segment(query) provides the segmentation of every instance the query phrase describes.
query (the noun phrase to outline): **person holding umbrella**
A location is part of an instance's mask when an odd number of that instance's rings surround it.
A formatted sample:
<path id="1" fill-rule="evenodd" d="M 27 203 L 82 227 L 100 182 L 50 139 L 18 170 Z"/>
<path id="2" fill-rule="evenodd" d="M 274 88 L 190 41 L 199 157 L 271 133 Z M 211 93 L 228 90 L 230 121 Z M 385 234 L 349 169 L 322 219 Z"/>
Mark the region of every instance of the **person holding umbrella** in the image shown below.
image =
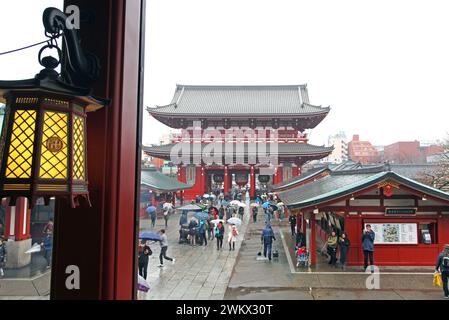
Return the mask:
<path id="1" fill-rule="evenodd" d="M 244 212 L 244 208 L 243 206 L 239 206 L 238 211 L 239 216 L 242 221 L 243 219 Z"/>
<path id="2" fill-rule="evenodd" d="M 172 261 L 173 265 L 175 263 L 175 259 L 173 258 L 171 258 L 166 255 L 168 247 L 168 241 L 167 236 L 164 229 L 161 229 L 159 233 L 160 233 L 161 239 L 160 243 L 161 249 L 160 256 L 159 254 L 160 263 L 159 267 L 163 267 L 163 259 L 165 259 L 171 261 Z"/>
<path id="3" fill-rule="evenodd" d="M 206 224 L 205 220 L 200 220 L 199 226 L 198 230 L 200 243 L 204 244 L 204 246 L 207 246 L 206 228 Z"/>
<path id="4" fill-rule="evenodd" d="M 185 224 L 187 224 L 188 220 L 188 215 L 187 217 L 188 213 L 187 210 L 182 210 L 181 217 L 180 215 L 179 225 L 181 226 Z"/>
<path id="5" fill-rule="evenodd" d="M 151 220 L 151 224 L 153 228 L 155 226 L 156 218 L 156 209 L 153 205 L 152 207 L 150 204 L 147 206 L 146 213 L 150 216 Z"/>
<path id="6" fill-rule="evenodd" d="M 228 236 L 229 250 L 230 252 L 231 250 L 231 243 L 232 245 L 232 250 L 235 250 L 235 243 L 236 239 L 239 234 L 237 229 L 235 225 L 231 224 L 229 228 Z"/>
<path id="7" fill-rule="evenodd" d="M 217 250 L 218 250 L 222 249 L 223 243 L 224 234 L 225 230 L 223 223 L 220 221 L 216 228 L 215 233 L 215 237 L 217 240 Z"/>
<path id="8" fill-rule="evenodd" d="M 196 239 L 198 223 L 197 223 L 196 219 L 192 218 L 189 223 L 189 232 L 190 242 L 193 247 L 196 243 Z"/>
<path id="9" fill-rule="evenodd" d="M 253 222 L 256 223 L 257 221 L 258 208 L 257 206 L 253 206 L 252 209 Z"/>

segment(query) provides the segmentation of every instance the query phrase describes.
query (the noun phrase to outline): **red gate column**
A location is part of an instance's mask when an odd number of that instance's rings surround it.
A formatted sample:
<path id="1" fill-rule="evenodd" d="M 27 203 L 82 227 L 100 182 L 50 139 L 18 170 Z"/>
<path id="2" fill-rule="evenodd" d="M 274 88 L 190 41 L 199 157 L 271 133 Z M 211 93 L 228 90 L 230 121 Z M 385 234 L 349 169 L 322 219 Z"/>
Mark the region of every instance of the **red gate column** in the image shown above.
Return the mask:
<path id="1" fill-rule="evenodd" d="M 15 222 L 15 240 L 23 240 L 30 239 L 30 232 L 29 234 L 30 226 L 30 218 L 31 210 L 28 209 L 28 201 L 26 198 L 20 197 L 17 202 L 15 208 L 15 213 L 16 217 Z"/>
<path id="2" fill-rule="evenodd" d="M 297 166 L 293 166 L 292 169 L 292 178 L 298 176 L 299 176 L 299 171 L 300 171 L 298 167 Z"/>
<path id="3" fill-rule="evenodd" d="M 141 100 L 142 84 L 143 60 L 140 54 L 144 39 L 141 28 L 143 14 L 142 1 L 88 0 L 66 0 L 64 6 L 75 5 L 93 19 L 82 19 L 79 31 L 83 49 L 96 55 L 100 59 L 101 65 L 100 79 L 96 81 L 94 91 L 96 95 L 110 99 L 112 103 L 107 107 L 90 114 L 87 119 L 87 163 L 90 197 L 93 207 L 83 207 L 72 209 L 65 200 L 57 200 L 55 206 L 55 232 L 53 250 L 53 263 L 51 277 L 51 299 L 131 299 L 135 297 L 135 287 L 137 275 L 136 258 L 135 254 L 137 239 L 136 225 L 138 210 L 136 195 L 139 191 L 140 147 L 140 121 L 144 107 Z M 80 277 L 80 287 L 75 290 L 66 286 L 66 280 L 71 275 Z M 66 274 L 71 267 L 71 274 Z"/>
<path id="4" fill-rule="evenodd" d="M 228 167 L 229 166 L 225 165 L 224 172 L 224 195 L 227 195 L 229 192 L 230 187 L 229 180 L 229 176 Z"/>
<path id="5" fill-rule="evenodd" d="M 250 173 L 250 198 L 253 199 L 255 198 L 256 192 L 256 187 L 255 174 L 255 170 L 254 166 L 251 166 Z"/>
<path id="6" fill-rule="evenodd" d="M 274 173 L 272 176 L 272 184 L 274 185 L 278 183 L 278 168 L 276 167 L 275 166 Z"/>
<path id="7" fill-rule="evenodd" d="M 21 268 L 30 264 L 31 260 L 31 255 L 24 252 L 31 248 L 30 225 L 30 211 L 28 207 L 27 199 L 21 197 L 17 199 L 16 206 L 8 207 L 10 206 L 5 206 L 5 231 L 4 238 L 8 240 L 6 246 L 8 254 L 8 258 L 6 262 L 6 268 Z"/>

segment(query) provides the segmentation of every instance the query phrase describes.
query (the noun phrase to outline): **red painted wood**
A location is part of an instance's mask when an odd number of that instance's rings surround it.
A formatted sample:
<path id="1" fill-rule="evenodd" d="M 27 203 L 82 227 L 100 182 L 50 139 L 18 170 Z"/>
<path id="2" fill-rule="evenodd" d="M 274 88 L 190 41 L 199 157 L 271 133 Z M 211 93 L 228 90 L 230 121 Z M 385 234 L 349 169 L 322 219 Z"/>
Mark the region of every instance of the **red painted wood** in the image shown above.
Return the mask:
<path id="1" fill-rule="evenodd" d="M 250 173 L 250 198 L 253 199 L 256 197 L 256 181 L 255 170 L 254 166 L 251 166 Z"/>
<path id="2" fill-rule="evenodd" d="M 316 222 L 314 217 L 312 215 L 312 218 L 308 221 L 310 221 L 311 233 L 311 251 L 310 253 L 311 265 L 315 265 L 316 263 L 316 246 L 317 248 L 316 241 Z"/>
<path id="3" fill-rule="evenodd" d="M 224 193 L 225 195 L 229 194 L 231 183 L 232 176 L 229 172 L 229 169 L 227 165 L 226 164 L 224 171 Z"/>
<path id="4" fill-rule="evenodd" d="M 200 174 L 202 173 L 201 166 L 197 166 L 194 168 L 195 172 L 195 180 L 193 185 L 192 188 L 184 190 L 184 196 L 187 201 L 195 200 L 196 196 L 198 195 L 202 196 L 204 193 L 204 186 L 203 188 L 204 182 L 204 177 Z M 184 169 L 183 174 L 186 173 L 187 168 L 185 166 Z"/>
<path id="5" fill-rule="evenodd" d="M 29 232 L 31 211 L 28 206 L 27 199 L 20 196 L 17 200 L 15 208 L 15 240 L 18 241 L 29 239 L 31 236 Z M 23 233 L 24 223 L 26 229 Z M 25 214 L 26 211 L 26 216 Z"/>
<path id="6" fill-rule="evenodd" d="M 299 167 L 295 166 L 293 167 L 292 168 L 292 177 L 295 177 L 299 175 Z"/>
<path id="7" fill-rule="evenodd" d="M 136 279 L 136 222 L 138 213 L 135 209 L 136 191 L 137 134 L 139 73 L 140 35 L 140 1 L 86 0 L 66 0 L 65 5 L 78 5 L 82 12 L 97 12 L 94 19 L 82 20 L 80 31 L 83 48 L 99 56 L 102 66 L 101 77 L 95 84 L 95 94 L 111 99 L 111 106 L 87 115 L 87 148 L 89 179 L 89 189 L 93 207 L 71 209 L 64 200 L 56 200 L 54 250 L 54 261 L 52 269 L 51 299 L 132 299 L 135 294 L 133 283 Z M 78 265 L 81 275 L 81 288 L 77 290 L 68 290 L 65 286 L 67 265 Z"/>

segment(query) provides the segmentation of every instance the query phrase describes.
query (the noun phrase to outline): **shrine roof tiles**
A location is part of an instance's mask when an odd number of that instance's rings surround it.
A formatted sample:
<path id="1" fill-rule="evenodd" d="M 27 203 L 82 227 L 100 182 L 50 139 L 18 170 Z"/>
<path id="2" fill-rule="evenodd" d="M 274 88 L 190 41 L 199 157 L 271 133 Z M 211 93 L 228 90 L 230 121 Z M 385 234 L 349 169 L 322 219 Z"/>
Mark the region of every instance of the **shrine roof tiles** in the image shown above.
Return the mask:
<path id="1" fill-rule="evenodd" d="M 208 115 L 212 116 L 217 115 L 240 115 L 245 114 L 253 116 L 262 115 L 309 115 L 324 114 L 330 111 L 330 107 L 325 108 L 310 104 L 306 85 L 288 85 L 266 86 L 209 86 L 177 85 L 173 99 L 169 105 L 152 108 L 148 108 L 148 112 L 156 114 L 179 115 Z"/>

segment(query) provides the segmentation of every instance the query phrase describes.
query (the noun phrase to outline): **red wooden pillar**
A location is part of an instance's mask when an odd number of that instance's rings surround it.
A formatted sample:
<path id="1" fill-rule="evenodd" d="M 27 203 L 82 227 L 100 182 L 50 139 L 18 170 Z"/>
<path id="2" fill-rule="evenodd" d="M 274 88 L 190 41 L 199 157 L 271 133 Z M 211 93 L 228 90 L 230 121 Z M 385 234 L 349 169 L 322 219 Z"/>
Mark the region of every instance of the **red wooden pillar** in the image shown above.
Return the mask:
<path id="1" fill-rule="evenodd" d="M 283 167 L 281 166 L 277 168 L 277 183 L 282 183 L 283 181 Z"/>
<path id="2" fill-rule="evenodd" d="M 300 168 L 296 166 L 293 166 L 292 169 L 292 178 L 300 175 L 299 173 L 300 169 L 299 171 Z"/>
<path id="3" fill-rule="evenodd" d="M 255 178 L 256 180 L 255 173 L 255 169 L 253 165 L 252 164 L 250 171 L 250 197 L 251 199 L 255 199 L 256 195 L 256 183 Z"/>
<path id="4" fill-rule="evenodd" d="M 178 174 L 177 172 L 178 181 L 185 183 L 186 183 L 186 167 L 181 165 L 178 165 Z"/>
<path id="5" fill-rule="evenodd" d="M 278 183 L 278 167 L 277 167 L 273 170 L 275 170 L 273 175 L 272 178 L 272 184 L 274 185 Z"/>
<path id="6" fill-rule="evenodd" d="M 224 193 L 226 196 L 229 192 L 230 188 L 229 170 L 227 165 L 225 165 L 224 172 Z"/>
<path id="7" fill-rule="evenodd" d="M 5 224 L 4 239 L 11 239 L 17 241 L 25 240 L 30 238 L 30 216 L 31 212 L 28 208 L 28 200 L 20 196 L 17 201 L 15 206 L 10 207 L 5 199 L 2 203 L 5 209 Z"/>
<path id="8" fill-rule="evenodd" d="M 143 68 L 142 50 L 144 38 L 142 31 L 143 7 L 144 1 L 86 0 L 65 0 L 65 6 L 75 5 L 91 19 L 82 19 L 79 31 L 83 49 L 98 56 L 101 62 L 100 79 L 96 81 L 94 91 L 96 95 L 112 100 L 109 106 L 87 115 L 87 145 L 89 189 L 92 207 L 71 208 L 68 202 L 60 199 L 55 202 L 55 229 L 53 249 L 53 261 L 51 277 L 51 299 L 132 299 L 136 296 L 135 286 L 137 278 L 136 256 L 138 203 L 135 199 L 139 189 L 140 145 L 141 122 L 143 111 L 142 95 L 143 89 L 142 76 Z M 75 290 L 66 287 L 66 280 L 70 276 L 67 272 L 69 266 L 75 266 L 80 280 L 80 288 Z"/>
<path id="9" fill-rule="evenodd" d="M 310 223 L 311 233 L 311 250 L 310 255 L 311 261 L 311 265 L 315 265 L 316 263 L 316 225 L 315 216 L 312 212 L 312 215 L 309 222 Z"/>
<path id="10" fill-rule="evenodd" d="M 203 196 L 207 191 L 207 183 L 206 179 L 207 177 L 207 173 L 205 169 L 204 164 L 203 163 L 201 166 L 201 191 L 200 196 Z"/>
<path id="11" fill-rule="evenodd" d="M 29 234 L 30 226 L 30 217 L 31 211 L 28 207 L 28 201 L 26 198 L 20 197 L 17 201 L 15 208 L 15 233 L 14 231 L 16 241 L 25 240 L 30 238 L 30 232 Z"/>

